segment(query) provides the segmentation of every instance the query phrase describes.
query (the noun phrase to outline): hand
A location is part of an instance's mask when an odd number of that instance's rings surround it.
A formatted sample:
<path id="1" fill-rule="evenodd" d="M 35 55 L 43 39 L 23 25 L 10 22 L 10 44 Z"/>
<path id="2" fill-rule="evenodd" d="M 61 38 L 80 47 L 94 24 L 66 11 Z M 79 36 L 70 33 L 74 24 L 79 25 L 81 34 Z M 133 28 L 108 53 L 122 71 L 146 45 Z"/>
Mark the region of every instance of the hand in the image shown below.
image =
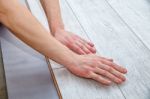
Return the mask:
<path id="1" fill-rule="evenodd" d="M 63 29 L 59 29 L 55 32 L 54 37 L 58 40 L 63 44 L 65 45 L 70 49 L 75 52 L 79 54 L 87 54 L 96 53 L 96 50 L 93 43 L 89 42 L 74 34 L 70 32 L 66 31 Z"/>
<path id="2" fill-rule="evenodd" d="M 124 68 L 114 63 L 112 59 L 109 59 L 102 57 L 91 54 L 87 55 L 80 55 L 79 54 L 78 59 L 73 59 L 75 60 L 79 60 L 75 62 L 77 64 L 73 64 L 66 67 L 74 74 L 81 77 L 88 78 L 95 80 L 103 84 L 108 85 L 109 85 L 113 82 L 118 83 L 116 84 L 120 84 L 126 80 L 123 74 L 127 73 L 127 70 Z"/>

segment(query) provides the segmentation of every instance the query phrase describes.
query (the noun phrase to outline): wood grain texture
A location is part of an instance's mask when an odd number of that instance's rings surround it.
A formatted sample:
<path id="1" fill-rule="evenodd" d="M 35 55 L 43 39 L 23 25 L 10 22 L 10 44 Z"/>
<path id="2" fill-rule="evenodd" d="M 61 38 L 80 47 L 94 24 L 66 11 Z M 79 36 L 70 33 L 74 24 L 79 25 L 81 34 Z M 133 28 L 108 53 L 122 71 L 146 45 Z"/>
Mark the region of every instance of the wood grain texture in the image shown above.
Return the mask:
<path id="1" fill-rule="evenodd" d="M 92 41 L 95 42 L 97 47 L 98 47 L 98 51 L 104 55 L 111 56 L 119 63 L 123 65 L 128 69 L 127 80 L 125 83 L 119 86 L 120 89 L 126 99 L 149 99 L 150 97 L 149 93 L 150 91 L 150 85 L 149 87 L 150 81 L 150 68 L 149 63 L 150 65 L 150 54 L 149 49 L 147 49 L 143 43 L 135 35 L 127 25 L 122 21 L 118 15 L 109 5 L 105 0 L 92 0 L 94 1 L 88 0 L 66 0 L 72 9 L 79 21 L 82 26 L 89 36 Z"/>
<path id="2" fill-rule="evenodd" d="M 89 79 L 80 78 L 76 76 L 75 75 L 70 73 L 69 71 L 64 68 L 60 68 L 62 69 L 54 69 L 54 71 L 59 87 L 60 87 L 63 98 L 64 99 L 119 99 L 117 98 L 122 99 L 124 99 L 123 95 L 121 93 L 119 89 L 118 91 L 118 86 L 117 88 L 115 84 L 112 84 L 114 85 L 108 87 L 106 86 L 101 85 L 101 84 Z"/>
<path id="3" fill-rule="evenodd" d="M 60 69 L 62 70 L 55 70 L 55 75 L 61 90 L 62 94 L 64 98 L 65 99 L 99 99 L 110 99 L 108 98 L 117 99 L 119 97 L 120 99 L 124 99 L 123 95 L 122 94 L 118 88 L 118 87 L 114 85 L 108 88 L 105 87 L 94 81 L 89 80 L 77 77 L 74 75 L 70 73 L 65 69 Z M 77 20 L 76 17 L 72 11 L 72 10 L 67 4 L 65 1 L 66 0 L 61 0 L 61 2 L 63 18 L 65 24 L 66 25 L 68 30 L 70 27 L 70 31 L 72 31 L 76 33 L 80 33 L 77 35 L 79 35 L 84 38 L 88 38 L 88 40 L 90 40 L 89 38 L 80 24 Z M 70 94 L 66 94 L 69 93 L 70 91 Z M 71 25 L 74 24 L 73 26 Z M 94 43 L 96 44 L 95 41 Z"/>
<path id="4" fill-rule="evenodd" d="M 62 66 L 56 63 L 52 63 L 53 69 L 59 86 L 64 99 L 150 99 L 149 91 L 150 93 L 150 80 L 149 82 L 150 76 L 150 65 L 149 67 L 150 61 L 150 53 L 146 46 L 141 41 L 135 34 L 139 31 L 131 31 L 134 27 L 128 27 L 129 23 L 125 23 L 120 17 L 114 10 L 106 0 L 65 0 L 61 0 L 61 6 L 64 22 L 67 29 L 74 32 L 83 37 L 87 39 L 91 39 L 95 43 L 98 53 L 109 57 L 113 57 L 117 63 L 124 65 L 128 69 L 127 80 L 124 84 L 118 86 L 114 85 L 107 87 L 101 85 L 94 81 L 77 77 L 69 72 Z M 47 21 L 41 18 L 45 18 L 45 15 L 40 13 L 36 14 L 36 10 L 39 9 L 37 12 L 39 11 L 43 13 L 42 8 L 38 5 L 33 11 L 36 17 L 39 17 L 39 21 L 42 23 Z M 138 4 L 142 3 L 143 5 L 136 6 L 131 8 L 134 9 L 139 7 L 145 7 L 141 9 L 147 9 L 146 12 L 149 12 L 147 4 L 145 4 L 140 0 L 138 0 Z M 121 12 L 124 12 L 129 14 L 131 19 L 136 17 L 130 15 L 131 12 L 128 12 L 128 9 L 121 7 L 125 10 Z M 140 22 L 138 26 L 142 26 L 142 22 L 139 17 L 139 19 L 134 21 Z M 39 4 L 39 0 L 27 0 Z M 149 31 L 149 23 L 145 23 L 148 25 L 145 27 L 146 31 Z M 109 1 L 111 3 L 116 2 L 120 0 L 109 0 Z M 141 18 L 145 17 L 144 13 L 141 15 Z M 48 24 L 42 24 L 46 27 L 48 27 Z M 150 20 L 146 16 L 145 20 Z M 128 1 L 122 1 L 126 4 Z M 134 2 L 131 0 L 132 3 L 130 5 Z M 148 14 L 145 13 L 146 15 L 150 15 Z M 132 19 L 131 23 L 133 22 Z M 141 30 L 142 32 L 142 27 Z"/>
<path id="5" fill-rule="evenodd" d="M 124 1 L 120 0 L 106 0 L 110 5 L 122 19 L 135 34 L 136 35 L 141 39 L 143 43 L 147 45 L 146 46 L 150 48 L 150 32 L 149 34 L 150 30 L 150 0 L 122 0 Z"/>
<path id="6" fill-rule="evenodd" d="M 66 69 L 62 67 L 60 68 L 53 68 L 58 84 L 63 97 L 63 99 L 101 99 L 99 98 L 105 99 L 110 98 L 117 99 L 119 97 L 120 99 L 124 99 L 124 98 L 122 94 L 116 85 L 114 85 L 110 87 L 107 88 L 94 81 L 81 78 L 75 76 L 66 70 Z M 80 25 L 72 12 L 72 11 L 69 7 L 64 0 L 61 0 L 61 8 L 65 25 L 67 29 L 74 32 L 82 37 L 86 39 L 88 39 L 88 38 L 84 31 Z M 32 4 L 31 3 L 30 0 L 28 0 L 28 3 Z M 34 4 L 35 6 L 36 0 L 34 0 L 31 2 L 35 1 Z M 50 65 L 57 65 L 56 63 L 54 64 L 53 63 Z M 39 21 L 42 21 L 44 19 L 39 19 Z M 32 12 L 35 13 L 35 12 L 36 11 Z M 55 66 L 53 67 L 58 67 L 56 66 Z M 36 13 L 35 16 L 37 15 Z M 31 6 L 33 5 L 29 5 Z M 40 14 L 39 12 L 38 14 Z M 44 15 L 43 17 L 45 17 Z M 88 88 L 88 92 L 87 90 Z"/>

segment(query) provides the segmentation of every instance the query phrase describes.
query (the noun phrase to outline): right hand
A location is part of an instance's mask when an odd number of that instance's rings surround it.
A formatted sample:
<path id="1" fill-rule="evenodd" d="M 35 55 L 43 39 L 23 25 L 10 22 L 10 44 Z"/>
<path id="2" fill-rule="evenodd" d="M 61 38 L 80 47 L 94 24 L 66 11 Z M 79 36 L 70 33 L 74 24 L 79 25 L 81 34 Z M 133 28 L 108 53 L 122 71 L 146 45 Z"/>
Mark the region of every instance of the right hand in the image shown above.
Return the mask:
<path id="1" fill-rule="evenodd" d="M 114 63 L 112 59 L 108 59 L 103 57 L 97 56 L 93 54 L 88 54 L 90 55 L 79 55 L 77 59 L 73 59 L 76 61 L 75 64 L 70 64 L 72 65 L 67 66 L 68 70 L 72 72 L 74 74 L 81 77 L 88 78 L 92 79 L 106 85 L 110 85 L 113 81 L 114 82 L 118 84 L 120 84 L 126 80 L 123 74 L 127 73 L 127 70 L 124 68 Z"/>
<path id="2" fill-rule="evenodd" d="M 63 29 L 57 29 L 57 31 L 55 33 L 54 37 L 59 41 L 70 49 L 78 54 L 82 55 L 85 54 L 96 53 L 96 50 L 93 43 L 88 41 L 86 41 L 86 40 L 71 32 L 69 32 Z"/>

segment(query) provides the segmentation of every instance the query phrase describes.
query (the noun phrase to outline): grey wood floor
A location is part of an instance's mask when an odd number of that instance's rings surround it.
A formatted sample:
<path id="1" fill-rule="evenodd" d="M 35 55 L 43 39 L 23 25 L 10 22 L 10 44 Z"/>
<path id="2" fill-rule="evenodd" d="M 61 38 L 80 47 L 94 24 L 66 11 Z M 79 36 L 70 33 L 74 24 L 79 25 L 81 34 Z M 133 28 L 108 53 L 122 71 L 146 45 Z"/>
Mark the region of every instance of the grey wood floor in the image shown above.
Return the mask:
<path id="1" fill-rule="evenodd" d="M 107 88 L 94 81 L 89 80 L 77 77 L 68 72 L 64 67 L 53 62 L 52 63 L 57 80 L 64 99 L 150 99 L 150 48 L 150 32 L 149 34 L 150 28 L 150 1 L 146 0 L 61 0 L 61 8 L 65 25 L 67 29 L 95 43 L 98 53 L 96 54 L 112 57 L 120 64 L 128 69 L 127 80 L 124 84 L 120 85 L 114 85 Z M 46 18 L 43 14 L 43 18 L 40 18 L 41 22 Z M 34 8 L 31 2 L 31 8 L 35 9 Z M 36 17 L 40 15 L 35 14 Z M 34 10 L 31 12 L 36 13 Z M 40 13 L 43 13 L 42 9 Z"/>
<path id="2" fill-rule="evenodd" d="M 88 40 L 91 40 L 95 45 L 97 49 L 97 55 L 103 55 L 109 57 L 113 57 L 118 64 L 120 64 L 128 69 L 128 73 L 126 74 L 127 80 L 126 82 L 120 85 L 113 84 L 112 86 L 107 87 L 100 84 L 94 81 L 87 79 L 77 77 L 70 73 L 65 67 L 54 62 L 50 60 L 56 78 L 62 95 L 64 99 L 150 99 L 150 32 L 150 0 L 60 0 L 62 13 L 66 29 L 75 33 Z M 38 0 L 27 0 L 29 8 L 33 14 L 41 23 L 45 28 L 49 30 L 47 21 L 43 10 Z M 49 99 L 52 99 L 51 96 Z"/>

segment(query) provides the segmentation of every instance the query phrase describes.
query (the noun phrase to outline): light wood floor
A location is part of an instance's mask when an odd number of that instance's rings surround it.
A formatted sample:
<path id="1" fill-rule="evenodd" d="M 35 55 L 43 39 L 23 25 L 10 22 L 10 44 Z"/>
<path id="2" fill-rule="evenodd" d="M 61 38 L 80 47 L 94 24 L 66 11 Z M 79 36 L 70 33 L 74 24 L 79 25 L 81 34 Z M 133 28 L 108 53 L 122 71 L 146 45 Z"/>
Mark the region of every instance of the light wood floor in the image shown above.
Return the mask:
<path id="1" fill-rule="evenodd" d="M 117 63 L 120 64 L 128 69 L 128 73 L 126 75 L 127 81 L 120 85 L 113 84 L 112 86 L 107 87 L 100 84 L 94 81 L 88 79 L 80 78 L 70 73 L 65 67 L 58 64 L 50 60 L 60 90 L 62 95 L 63 99 L 150 99 L 150 32 L 150 0 L 60 0 L 62 13 L 66 29 L 73 32 L 86 39 L 92 41 L 95 45 L 97 49 L 97 54 L 105 56 L 114 58 Z M 48 29 L 48 24 L 43 10 L 38 0 L 27 0 L 29 8 L 35 17 Z"/>
<path id="2" fill-rule="evenodd" d="M 62 66 L 55 64 L 57 63 L 52 63 L 53 69 L 54 67 L 54 72 L 64 99 L 150 99 L 150 32 L 150 0 L 61 0 L 61 5 L 64 22 L 67 29 L 87 39 L 92 41 L 96 46 L 98 53 L 96 54 L 112 57 L 116 60 L 116 62 L 120 64 L 128 69 L 127 80 L 124 84 L 120 85 L 114 85 L 107 88 L 94 81 L 89 80 L 77 77 L 73 75 L 69 72 Z M 36 10 L 31 12 L 36 13 Z M 37 14 L 34 15 L 37 16 Z"/>

